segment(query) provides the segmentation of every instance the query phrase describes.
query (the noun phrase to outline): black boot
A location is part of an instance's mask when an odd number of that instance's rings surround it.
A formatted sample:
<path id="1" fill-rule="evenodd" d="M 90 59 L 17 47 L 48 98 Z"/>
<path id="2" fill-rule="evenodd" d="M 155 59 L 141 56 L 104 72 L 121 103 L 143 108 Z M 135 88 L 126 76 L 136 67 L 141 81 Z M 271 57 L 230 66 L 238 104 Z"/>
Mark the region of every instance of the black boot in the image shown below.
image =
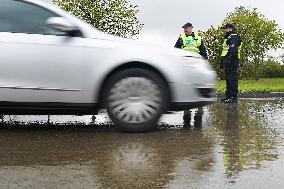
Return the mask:
<path id="1" fill-rule="evenodd" d="M 225 103 L 238 103 L 238 97 L 232 97 L 230 99 L 229 97 L 226 101 L 225 99 Z"/>
<path id="2" fill-rule="evenodd" d="M 228 100 L 230 98 L 226 97 L 225 98 L 221 98 L 220 101 L 220 102 L 224 102 Z"/>

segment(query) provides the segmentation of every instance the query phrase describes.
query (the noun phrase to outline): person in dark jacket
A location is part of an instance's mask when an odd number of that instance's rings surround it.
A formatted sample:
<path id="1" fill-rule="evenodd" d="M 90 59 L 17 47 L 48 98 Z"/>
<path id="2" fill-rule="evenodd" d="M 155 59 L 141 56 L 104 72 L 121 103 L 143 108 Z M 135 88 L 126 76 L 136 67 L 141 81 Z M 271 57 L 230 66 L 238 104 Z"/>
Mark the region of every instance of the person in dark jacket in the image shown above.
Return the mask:
<path id="1" fill-rule="evenodd" d="M 184 34 L 179 37 L 175 45 L 176 48 L 179 48 L 193 52 L 199 53 L 201 56 L 207 59 L 208 59 L 206 48 L 201 37 L 202 36 L 195 35 L 193 31 L 193 26 L 191 23 L 187 23 L 182 27 L 184 30 Z"/>
<path id="2" fill-rule="evenodd" d="M 240 37 L 237 33 L 233 24 L 227 24 L 221 28 L 225 29 L 224 30 L 225 34 L 225 39 L 223 43 L 223 47 L 221 63 L 221 68 L 224 69 L 226 82 L 226 97 L 221 100 L 227 103 L 237 103 L 238 101 L 238 73 L 240 54 L 241 46 L 242 42 Z"/>
<path id="3" fill-rule="evenodd" d="M 191 23 L 187 23 L 182 27 L 184 30 L 184 34 L 179 37 L 175 45 L 175 47 L 197 53 L 199 53 L 203 58 L 208 59 L 206 48 L 202 39 L 201 36 L 195 35 L 193 31 L 193 26 Z M 198 108 L 194 115 L 194 126 L 197 127 L 201 127 L 202 125 L 203 108 L 201 107 L 199 108 Z M 185 127 L 190 127 L 191 125 L 191 115 L 193 112 L 193 110 L 186 110 L 185 109 L 183 118 Z"/>

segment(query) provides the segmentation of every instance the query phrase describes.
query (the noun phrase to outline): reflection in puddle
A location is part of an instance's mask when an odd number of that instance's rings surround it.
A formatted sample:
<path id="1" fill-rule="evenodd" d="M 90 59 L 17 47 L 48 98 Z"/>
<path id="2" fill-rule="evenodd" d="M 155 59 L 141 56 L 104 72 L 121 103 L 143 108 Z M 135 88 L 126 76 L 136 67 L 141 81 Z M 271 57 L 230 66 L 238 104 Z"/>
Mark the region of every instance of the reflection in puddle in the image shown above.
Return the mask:
<path id="1" fill-rule="evenodd" d="M 119 162 L 119 170 L 127 171 L 128 168 L 131 171 L 136 169 L 142 171 L 151 171 L 152 168 L 153 170 L 153 165 L 151 164 L 155 159 L 155 155 L 152 149 L 146 147 L 138 143 L 133 143 L 133 144 L 126 146 L 122 146 L 117 150 L 115 154 L 113 154 L 114 158 L 114 162 L 115 166 L 117 166 L 117 162 Z"/>
<path id="2" fill-rule="evenodd" d="M 228 105 L 217 103 L 204 109 L 201 128 L 194 127 L 182 129 L 183 112 L 163 116 L 160 130 L 147 133 L 136 134 L 120 133 L 108 129 L 102 130 L 96 130 L 89 127 L 80 126 L 75 129 L 72 127 L 65 129 L 52 128 L 48 129 L 0 129 L 0 188 L 119 188 L 225 188 L 246 188 L 255 187 L 260 188 L 264 186 L 260 181 L 265 180 L 266 186 L 273 188 L 281 188 L 284 183 L 284 172 L 280 168 L 284 163 L 284 146 L 283 142 L 284 132 L 284 112 L 283 99 L 257 101 L 251 100 L 243 100 L 238 104 Z M 102 121 L 107 118 L 102 115 Z M 60 117 L 50 117 L 55 120 Z M 167 125 L 172 125 L 170 130 Z M 90 121 L 90 117 L 84 121 Z M 5 120 L 10 118 L 6 115 Z"/>
<path id="3" fill-rule="evenodd" d="M 277 133 L 273 128 L 269 128 L 262 115 L 258 116 L 250 115 L 250 112 L 259 112 L 261 107 L 255 104 L 245 103 L 241 103 L 221 106 L 218 108 L 212 108 L 213 117 L 212 124 L 216 125 L 216 128 L 219 129 L 221 137 L 221 146 L 223 147 L 224 163 L 226 170 L 227 176 L 230 177 L 246 169 L 259 169 L 261 166 L 263 161 L 270 161 L 278 159 L 277 144 L 279 139 Z M 222 122 L 218 121 L 222 119 Z"/>

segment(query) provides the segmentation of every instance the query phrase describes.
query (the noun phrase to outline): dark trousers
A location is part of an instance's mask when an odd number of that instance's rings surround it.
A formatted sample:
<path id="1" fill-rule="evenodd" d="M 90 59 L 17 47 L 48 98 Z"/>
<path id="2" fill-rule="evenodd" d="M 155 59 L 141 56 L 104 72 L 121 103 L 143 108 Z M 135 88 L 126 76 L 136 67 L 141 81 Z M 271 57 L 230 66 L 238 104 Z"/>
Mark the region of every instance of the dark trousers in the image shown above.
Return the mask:
<path id="1" fill-rule="evenodd" d="M 230 59 L 226 57 L 224 60 L 224 65 L 226 84 L 226 98 L 234 98 L 238 96 L 238 73 L 239 63 L 239 59 L 234 59 L 230 60 Z"/>
<path id="2" fill-rule="evenodd" d="M 202 123 L 203 111 L 203 107 L 199 107 L 195 113 L 194 116 L 194 127 L 202 127 Z M 183 118 L 184 122 L 184 127 L 190 127 L 191 125 L 191 116 L 193 112 L 192 111 L 194 110 L 190 109 L 192 110 L 186 110 L 185 109 Z"/>

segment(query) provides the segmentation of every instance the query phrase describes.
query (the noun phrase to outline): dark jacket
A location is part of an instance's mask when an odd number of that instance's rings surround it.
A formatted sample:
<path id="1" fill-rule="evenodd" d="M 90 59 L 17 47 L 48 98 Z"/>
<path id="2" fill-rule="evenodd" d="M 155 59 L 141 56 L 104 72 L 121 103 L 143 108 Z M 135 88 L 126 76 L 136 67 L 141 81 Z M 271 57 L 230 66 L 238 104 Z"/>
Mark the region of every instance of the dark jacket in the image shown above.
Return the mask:
<path id="1" fill-rule="evenodd" d="M 226 39 L 228 39 L 229 36 L 231 36 L 229 40 L 227 40 L 227 45 L 229 46 L 229 50 L 226 56 L 230 58 L 229 59 L 233 60 L 238 59 L 238 50 L 240 46 L 242 41 L 239 35 L 230 35 L 233 34 L 237 34 L 237 33 L 233 31 L 231 32 L 226 33 L 225 38 Z"/>
<path id="2" fill-rule="evenodd" d="M 199 52 L 200 52 L 199 54 L 205 58 L 208 59 L 206 48 L 203 42 L 203 40 L 201 40 L 201 46 L 199 46 Z M 183 41 L 181 37 L 179 37 L 174 47 L 178 48 L 182 48 L 183 44 Z M 194 38 L 195 37 L 194 32 L 191 36 Z M 190 36 L 189 34 L 188 36 Z"/>

